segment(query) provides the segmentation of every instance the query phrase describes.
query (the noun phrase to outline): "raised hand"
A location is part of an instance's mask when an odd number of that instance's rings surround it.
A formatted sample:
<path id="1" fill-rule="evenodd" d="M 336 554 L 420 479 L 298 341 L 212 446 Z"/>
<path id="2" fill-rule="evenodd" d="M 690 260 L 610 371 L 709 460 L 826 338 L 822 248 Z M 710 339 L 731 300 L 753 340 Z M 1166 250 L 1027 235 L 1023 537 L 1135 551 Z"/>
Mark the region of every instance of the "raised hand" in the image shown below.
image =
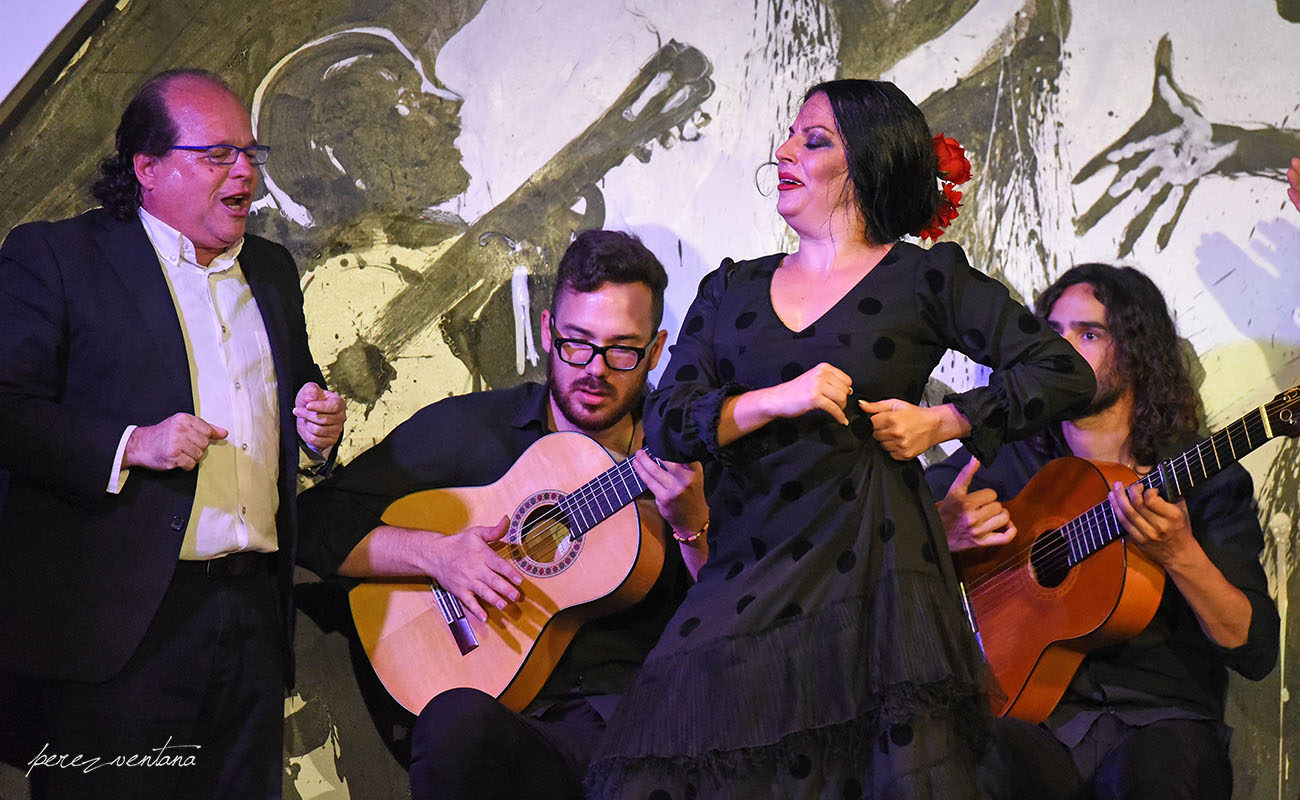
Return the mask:
<path id="1" fill-rule="evenodd" d="M 945 496 L 936 506 L 945 529 L 950 549 L 954 551 L 1006 544 L 1015 538 L 1017 531 L 1008 512 L 999 501 L 995 489 L 983 489 L 970 493 L 969 488 L 974 475 L 980 466 L 979 460 L 972 456 L 967 465 L 960 470 Z"/>
<path id="2" fill-rule="evenodd" d="M 341 396 L 334 392 L 323 389 L 313 382 L 308 382 L 301 387 L 296 396 L 293 413 L 296 418 L 296 426 L 299 437 L 314 450 L 319 453 L 339 442 L 346 416 L 346 405 Z"/>
<path id="3" fill-rule="evenodd" d="M 128 468 L 135 466 L 161 471 L 173 469 L 192 470 L 197 466 L 211 443 L 227 438 L 227 430 L 211 424 L 192 414 L 180 412 L 154 425 L 137 427 L 130 434 L 124 451 L 123 466 Z"/>

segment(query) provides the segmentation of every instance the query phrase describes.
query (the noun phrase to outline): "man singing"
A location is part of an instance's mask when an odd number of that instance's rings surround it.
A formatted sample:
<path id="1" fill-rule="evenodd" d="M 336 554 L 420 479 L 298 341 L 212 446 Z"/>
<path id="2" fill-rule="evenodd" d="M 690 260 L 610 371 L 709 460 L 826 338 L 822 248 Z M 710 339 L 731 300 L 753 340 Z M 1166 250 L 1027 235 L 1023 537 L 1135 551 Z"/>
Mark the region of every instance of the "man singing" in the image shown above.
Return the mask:
<path id="1" fill-rule="evenodd" d="M 285 248 L 244 232 L 268 148 L 255 140 L 246 108 L 219 76 L 180 69 L 149 78 L 124 110 L 116 136 L 116 154 L 104 160 L 95 192 L 104 206 L 71 219 L 18 226 L 0 247 L 0 465 L 10 482 L 0 508 L 0 669 L 31 679 L 39 716 L 29 773 L 35 798 L 278 798 L 281 794 L 283 694 L 290 671 L 291 577 L 296 541 L 295 474 L 302 456 L 319 462 L 339 439 L 345 415 L 341 397 L 325 390 L 308 348 L 296 267 Z"/>

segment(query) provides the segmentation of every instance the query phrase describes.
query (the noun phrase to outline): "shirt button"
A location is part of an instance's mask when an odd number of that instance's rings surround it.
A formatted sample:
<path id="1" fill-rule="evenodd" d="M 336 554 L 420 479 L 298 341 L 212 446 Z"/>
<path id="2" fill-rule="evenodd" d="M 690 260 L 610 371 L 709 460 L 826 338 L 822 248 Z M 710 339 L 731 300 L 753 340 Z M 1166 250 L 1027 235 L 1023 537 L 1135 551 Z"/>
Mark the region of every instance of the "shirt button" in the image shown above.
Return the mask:
<path id="1" fill-rule="evenodd" d="M 237 390 L 241 388 L 241 384 L 238 380 L 234 384 L 234 388 Z"/>
<path id="2" fill-rule="evenodd" d="M 173 515 L 170 521 L 170 528 L 174 531 L 180 531 L 184 529 L 186 521 L 184 517 L 179 515 Z"/>
<path id="3" fill-rule="evenodd" d="M 241 507 L 240 511 L 241 515 L 246 515 L 247 511 L 246 506 L 241 506 Z"/>
<path id="4" fill-rule="evenodd" d="M 246 452 L 248 449 L 248 445 L 247 443 L 243 443 L 242 445 L 241 443 L 241 450 Z"/>

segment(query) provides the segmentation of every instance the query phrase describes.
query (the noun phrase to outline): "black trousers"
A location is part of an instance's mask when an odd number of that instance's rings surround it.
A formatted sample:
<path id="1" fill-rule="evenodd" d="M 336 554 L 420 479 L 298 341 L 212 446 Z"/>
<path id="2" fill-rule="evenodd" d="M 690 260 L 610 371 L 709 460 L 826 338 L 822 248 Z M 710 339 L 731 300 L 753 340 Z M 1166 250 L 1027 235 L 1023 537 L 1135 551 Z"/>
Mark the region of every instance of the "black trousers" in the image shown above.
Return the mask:
<path id="1" fill-rule="evenodd" d="M 584 699 L 554 706 L 537 718 L 526 717 L 507 709 L 491 696 L 474 689 L 452 689 L 433 698 L 420 714 L 412 732 L 410 775 L 413 800 L 558 800 L 582 798 L 581 783 L 590 754 L 605 726 L 603 718 Z"/>
<path id="2" fill-rule="evenodd" d="M 1210 720 L 1165 720 L 1142 726 L 1128 726 L 1112 715 L 1102 715 L 1081 742 L 1071 750 L 1045 727 L 1008 718 L 995 720 L 993 742 L 980 767 L 981 785 L 993 800 L 1040 798 L 1047 800 L 1119 800 L 1227 800 L 1232 795 L 1232 776 L 1224 725 Z"/>
<path id="3" fill-rule="evenodd" d="M 283 635 L 273 575 L 266 571 L 235 577 L 215 578 L 179 569 L 140 645 L 121 672 L 103 684 L 48 680 L 39 684 L 38 736 L 24 769 L 28 770 L 34 800 L 66 800 L 70 798 L 104 798 L 108 800 L 238 798 L 278 800 L 281 796 L 284 698 L 282 642 Z"/>

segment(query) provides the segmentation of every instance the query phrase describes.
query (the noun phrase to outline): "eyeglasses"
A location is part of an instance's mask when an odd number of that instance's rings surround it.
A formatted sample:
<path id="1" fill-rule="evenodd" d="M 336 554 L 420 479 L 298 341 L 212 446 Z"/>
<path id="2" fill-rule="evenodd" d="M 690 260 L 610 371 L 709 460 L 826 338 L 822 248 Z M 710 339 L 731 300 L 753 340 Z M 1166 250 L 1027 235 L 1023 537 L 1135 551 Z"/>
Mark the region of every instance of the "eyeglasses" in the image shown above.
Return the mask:
<path id="1" fill-rule="evenodd" d="M 206 157 L 212 164 L 220 166 L 232 165 L 237 162 L 238 154 L 242 152 L 252 166 L 263 166 L 267 161 L 271 147 L 266 145 L 254 145 L 242 148 L 227 144 L 216 144 L 212 145 L 192 146 L 173 145 L 169 149 L 204 152 Z"/>
<path id="2" fill-rule="evenodd" d="M 629 371 L 635 369 L 646 355 L 650 345 L 643 347 L 624 345 L 598 346 L 585 340 L 560 337 L 552 317 L 550 324 L 554 351 L 562 361 L 573 366 L 586 366 L 599 354 L 609 368 L 618 371 Z"/>

